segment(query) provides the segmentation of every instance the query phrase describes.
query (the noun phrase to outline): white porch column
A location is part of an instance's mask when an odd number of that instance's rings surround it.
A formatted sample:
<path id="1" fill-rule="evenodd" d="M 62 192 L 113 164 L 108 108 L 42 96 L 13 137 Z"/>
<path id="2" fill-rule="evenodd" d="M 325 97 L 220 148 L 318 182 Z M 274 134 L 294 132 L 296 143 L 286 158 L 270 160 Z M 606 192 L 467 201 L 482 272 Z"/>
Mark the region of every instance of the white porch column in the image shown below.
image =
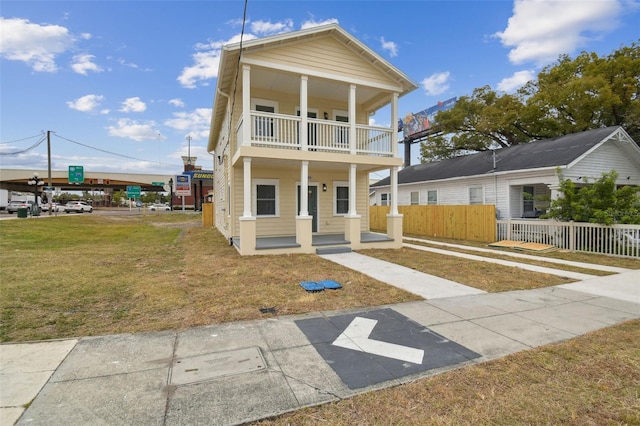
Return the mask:
<path id="1" fill-rule="evenodd" d="M 301 175 L 300 196 L 300 211 L 299 216 L 304 217 L 308 216 L 308 167 L 309 161 L 302 161 L 301 171 Z"/>
<path id="2" fill-rule="evenodd" d="M 301 150 L 306 151 L 308 150 L 308 132 L 304 129 L 308 129 L 308 99 L 307 94 L 308 80 L 308 76 L 302 75 L 300 78 L 300 114 L 301 122 L 299 130 L 299 138 L 300 142 Z"/>
<path id="3" fill-rule="evenodd" d="M 356 154 L 356 139 L 357 135 L 356 128 L 356 85 L 351 83 L 350 87 L 348 103 L 349 130 L 350 154 Z"/>
<path id="4" fill-rule="evenodd" d="M 252 137 L 251 132 L 251 118 L 250 114 L 251 106 L 251 93 L 250 88 L 251 84 L 250 73 L 250 65 L 243 65 L 242 70 L 242 87 L 243 91 L 242 96 L 242 105 L 243 115 L 242 130 L 243 140 L 239 142 L 242 145 L 250 146 Z"/>
<path id="5" fill-rule="evenodd" d="M 392 167 L 390 171 L 391 195 L 391 202 L 390 215 L 397 215 L 398 213 L 398 167 Z"/>
<path id="6" fill-rule="evenodd" d="M 355 164 L 350 164 L 349 177 L 349 210 L 348 215 L 353 216 L 357 215 L 356 207 L 356 203 L 357 191 L 356 192 L 357 181 L 356 177 L 357 165 Z"/>
<path id="7" fill-rule="evenodd" d="M 390 142 L 392 146 L 391 147 L 392 156 L 395 158 L 398 157 L 398 143 L 397 139 L 398 127 L 398 93 L 394 92 L 391 96 L 391 125 L 392 133 Z"/>
<path id="8" fill-rule="evenodd" d="M 392 239 L 393 239 L 392 248 L 401 248 L 403 240 L 403 215 L 398 213 L 398 206 L 397 202 L 398 198 L 397 180 L 398 167 L 392 167 L 390 171 L 391 189 L 391 201 L 390 212 L 387 216 L 387 236 Z"/>
<path id="9" fill-rule="evenodd" d="M 244 172 L 243 193 L 244 197 L 243 206 L 243 217 L 252 217 L 251 196 L 251 191 L 252 187 L 251 182 L 251 157 L 244 157 Z"/>

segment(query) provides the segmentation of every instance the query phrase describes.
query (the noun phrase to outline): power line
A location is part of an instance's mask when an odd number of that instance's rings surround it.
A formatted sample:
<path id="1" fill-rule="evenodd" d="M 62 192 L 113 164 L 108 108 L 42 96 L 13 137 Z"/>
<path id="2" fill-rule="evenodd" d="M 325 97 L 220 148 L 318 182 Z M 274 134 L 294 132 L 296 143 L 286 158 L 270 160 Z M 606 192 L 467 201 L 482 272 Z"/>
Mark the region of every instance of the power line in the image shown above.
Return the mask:
<path id="1" fill-rule="evenodd" d="M 35 135 L 23 138 L 10 141 L 2 142 L 0 142 L 0 144 L 8 144 L 13 143 L 20 142 L 24 140 L 32 139 L 43 135 L 44 133 L 44 131 L 39 132 L 41 133 Z"/>
<path id="2" fill-rule="evenodd" d="M 40 145 L 40 144 L 46 140 L 46 135 L 42 134 L 38 135 L 9 142 L 5 142 L 8 143 L 16 142 L 20 141 L 33 138 L 33 137 L 40 136 L 41 138 L 36 142 L 34 144 L 27 148 L 16 151 L 8 152 L 0 152 L 0 156 L 15 155 L 21 154 L 29 151 L 35 148 Z"/>
<path id="3" fill-rule="evenodd" d="M 113 152 L 92 146 L 76 141 L 70 139 L 57 134 L 58 133 L 52 132 L 57 137 L 72 143 L 91 149 L 112 155 L 124 158 L 129 159 L 151 163 L 155 163 L 159 165 L 168 166 L 175 166 L 176 164 L 163 163 L 159 162 L 150 161 L 126 155 Z"/>

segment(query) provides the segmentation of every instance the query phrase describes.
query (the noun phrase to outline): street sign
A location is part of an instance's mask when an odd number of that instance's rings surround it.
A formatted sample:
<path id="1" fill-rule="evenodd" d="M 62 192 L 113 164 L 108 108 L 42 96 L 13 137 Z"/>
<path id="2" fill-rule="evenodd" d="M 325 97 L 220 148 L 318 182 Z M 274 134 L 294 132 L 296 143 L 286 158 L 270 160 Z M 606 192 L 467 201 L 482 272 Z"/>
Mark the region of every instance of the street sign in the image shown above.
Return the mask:
<path id="1" fill-rule="evenodd" d="M 54 187 L 50 186 L 46 186 L 42 189 L 44 189 L 44 191 L 48 191 L 49 192 L 54 190 Z"/>
<path id="2" fill-rule="evenodd" d="M 69 183 L 83 183 L 84 181 L 84 173 L 83 166 L 69 166 L 68 169 L 68 179 Z"/>
<path id="3" fill-rule="evenodd" d="M 127 192 L 127 197 L 130 198 L 135 198 L 140 197 L 141 193 L 141 187 L 139 186 L 127 186 L 126 190 Z"/>
<path id="4" fill-rule="evenodd" d="M 164 184 L 164 182 L 152 182 L 151 184 L 154 186 L 163 186 Z"/>

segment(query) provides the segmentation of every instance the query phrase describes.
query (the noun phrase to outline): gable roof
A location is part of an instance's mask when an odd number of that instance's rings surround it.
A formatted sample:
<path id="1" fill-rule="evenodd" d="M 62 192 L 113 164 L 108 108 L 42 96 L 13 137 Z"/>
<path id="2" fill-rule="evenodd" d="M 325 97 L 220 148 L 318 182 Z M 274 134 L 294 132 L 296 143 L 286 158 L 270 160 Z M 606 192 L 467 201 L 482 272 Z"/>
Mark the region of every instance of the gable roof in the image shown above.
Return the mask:
<path id="1" fill-rule="evenodd" d="M 375 68 L 401 90 L 401 96 L 414 90 L 419 86 L 405 74 L 386 60 L 346 31 L 337 24 L 329 24 L 261 38 L 246 40 L 241 43 L 228 44 L 223 47 L 220 56 L 209 138 L 208 151 L 212 152 L 217 142 L 217 137 L 222 128 L 222 123 L 226 110 L 226 104 L 233 91 L 237 72 L 241 64 L 241 52 L 249 53 L 260 50 L 269 49 L 287 44 L 304 43 L 326 37 L 331 37 L 349 49 L 353 54 L 363 59 L 366 63 Z M 370 106 L 374 111 L 390 103 L 390 98 L 386 96 L 374 100 Z"/>
<path id="2" fill-rule="evenodd" d="M 607 140 L 617 135 L 622 139 L 630 142 L 635 147 L 634 151 L 638 152 L 638 147 L 623 129 L 619 126 L 615 126 L 585 131 L 555 138 L 536 141 L 491 151 L 487 151 L 440 161 L 415 165 L 399 170 L 398 179 L 399 184 L 484 175 L 491 173 L 502 173 L 511 171 L 565 167 L 570 166 L 581 159 Z M 391 185 L 389 176 L 371 186 L 376 187 Z M 494 166 L 494 152 L 495 154 L 495 169 Z"/>

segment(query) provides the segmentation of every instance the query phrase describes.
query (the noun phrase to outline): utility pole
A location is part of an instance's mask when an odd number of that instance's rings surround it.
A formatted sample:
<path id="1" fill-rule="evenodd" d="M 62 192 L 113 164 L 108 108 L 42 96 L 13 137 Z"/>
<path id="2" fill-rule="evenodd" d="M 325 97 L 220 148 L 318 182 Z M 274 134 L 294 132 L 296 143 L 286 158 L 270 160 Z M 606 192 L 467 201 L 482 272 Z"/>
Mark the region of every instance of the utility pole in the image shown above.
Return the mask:
<path id="1" fill-rule="evenodd" d="M 51 190 L 52 186 L 52 182 L 51 159 L 51 154 L 50 135 L 51 131 L 49 129 L 47 132 L 47 141 L 48 163 L 48 201 L 49 205 L 48 212 L 51 217 L 52 213 L 52 203 L 53 191 Z"/>

